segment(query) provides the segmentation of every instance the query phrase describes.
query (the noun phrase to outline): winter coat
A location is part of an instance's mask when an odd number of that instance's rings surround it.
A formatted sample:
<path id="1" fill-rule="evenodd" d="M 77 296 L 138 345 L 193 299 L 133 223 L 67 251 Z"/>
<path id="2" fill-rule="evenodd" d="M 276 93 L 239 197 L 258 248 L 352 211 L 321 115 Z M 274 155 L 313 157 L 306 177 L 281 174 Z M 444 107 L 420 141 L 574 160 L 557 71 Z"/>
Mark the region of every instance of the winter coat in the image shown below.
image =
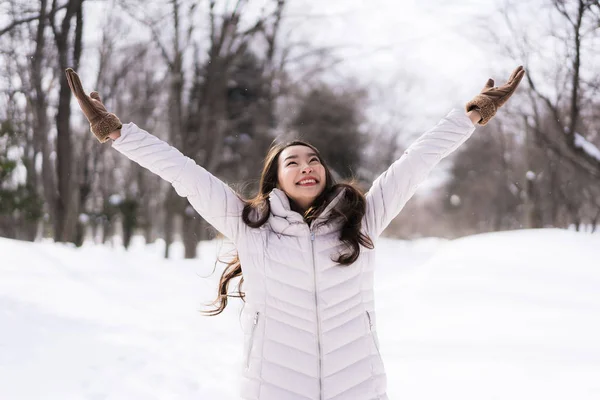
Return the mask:
<path id="1" fill-rule="evenodd" d="M 245 339 L 241 388 L 241 398 L 247 400 L 386 400 L 386 377 L 378 343 L 374 288 L 375 251 L 361 247 L 360 257 L 350 266 L 341 266 L 332 261 L 344 249 L 339 240 L 339 222 L 322 223 L 341 198 L 341 192 L 331 200 L 326 209 L 309 227 L 300 214 L 291 210 L 288 198 L 280 189 L 270 192 L 271 213 L 267 222 L 259 228 L 250 228 L 240 219 L 244 204 L 228 186 L 171 146 L 130 123 L 123 126 L 120 137 L 112 143 L 114 148 L 171 183 L 179 195 L 185 196 L 198 213 L 219 231 L 233 241 L 238 251 L 243 271 L 246 302 L 242 316 L 242 325 Z M 390 222 L 399 212 L 436 164 L 466 141 L 474 130 L 474 125 L 462 110 L 453 110 L 434 127 L 417 139 L 389 169 L 376 179 L 366 196 L 366 214 L 362 222 L 362 231 L 375 241 Z"/>

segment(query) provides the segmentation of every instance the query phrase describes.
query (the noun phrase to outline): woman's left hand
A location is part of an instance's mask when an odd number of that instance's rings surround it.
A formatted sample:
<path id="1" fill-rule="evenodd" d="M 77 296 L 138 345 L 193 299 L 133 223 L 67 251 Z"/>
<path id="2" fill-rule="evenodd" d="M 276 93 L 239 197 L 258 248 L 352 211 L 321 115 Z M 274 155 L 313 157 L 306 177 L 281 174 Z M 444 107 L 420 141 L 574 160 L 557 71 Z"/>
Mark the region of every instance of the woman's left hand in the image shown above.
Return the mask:
<path id="1" fill-rule="evenodd" d="M 121 130 L 122 124 L 116 115 L 108 112 L 106 108 L 102 102 L 98 92 L 91 92 L 89 96 L 84 92 L 81 81 L 77 73 L 72 68 L 67 68 L 65 72 L 67 81 L 70 88 L 77 100 L 82 111 L 90 123 L 91 131 L 102 144 L 107 141 L 115 135 L 115 131 Z"/>
<path id="2" fill-rule="evenodd" d="M 496 113 L 497 109 L 504 105 L 516 89 L 525 73 L 523 66 L 520 66 L 515 69 L 506 83 L 499 87 L 494 87 L 494 79 L 489 79 L 479 95 L 475 96 L 470 102 L 466 104 L 466 111 L 468 112 L 476 110 L 482 116 L 478 123 L 481 125 L 485 125 Z"/>

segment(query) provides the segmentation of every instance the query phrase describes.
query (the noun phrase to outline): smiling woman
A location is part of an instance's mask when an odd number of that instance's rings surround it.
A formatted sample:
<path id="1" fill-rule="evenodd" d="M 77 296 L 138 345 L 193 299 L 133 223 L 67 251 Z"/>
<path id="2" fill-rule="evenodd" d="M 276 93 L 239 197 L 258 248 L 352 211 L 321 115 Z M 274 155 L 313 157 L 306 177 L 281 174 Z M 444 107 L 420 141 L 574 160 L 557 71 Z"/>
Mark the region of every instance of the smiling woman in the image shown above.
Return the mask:
<path id="1" fill-rule="evenodd" d="M 291 145 L 283 150 L 279 158 L 281 159 L 278 164 L 278 188 L 284 191 L 299 211 L 307 210 L 325 187 L 326 179 L 325 168 L 314 148 L 304 145 Z"/>
<path id="2" fill-rule="evenodd" d="M 364 194 L 350 183 L 336 183 L 323 158 L 315 147 L 300 141 L 274 145 L 266 155 L 257 196 L 249 200 L 241 199 L 230 187 L 174 148 L 132 123 L 123 125 L 117 117 L 107 111 L 96 92 L 86 96 L 75 71 L 67 70 L 69 84 L 91 125 L 91 130 L 102 143 L 113 138 L 115 149 L 171 183 L 179 195 L 185 196 L 198 213 L 235 244 L 237 256 L 226 268 L 220 280 L 217 298 L 207 315 L 218 315 L 225 309 L 229 296 L 229 284 L 233 278 L 241 277 L 237 296 L 247 301 L 242 314 L 245 345 L 241 399 L 249 400 L 387 400 L 387 379 L 379 347 L 375 309 L 374 278 L 375 261 L 373 242 L 400 211 L 436 165 L 468 139 L 475 129 L 475 123 L 486 124 L 513 93 L 523 76 L 524 70 L 519 66 L 504 85 L 496 88 L 490 79 L 479 95 L 466 105 L 466 111 L 453 110 L 435 126 L 424 134 L 374 182 L 368 193 Z"/>

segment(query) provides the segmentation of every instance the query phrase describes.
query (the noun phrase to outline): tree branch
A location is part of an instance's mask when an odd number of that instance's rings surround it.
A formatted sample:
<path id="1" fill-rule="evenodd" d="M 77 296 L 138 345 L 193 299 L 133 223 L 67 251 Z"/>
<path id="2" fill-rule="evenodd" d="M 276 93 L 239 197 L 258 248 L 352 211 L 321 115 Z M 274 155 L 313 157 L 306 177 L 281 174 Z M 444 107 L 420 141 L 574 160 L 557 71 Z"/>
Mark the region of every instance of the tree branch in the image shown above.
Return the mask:
<path id="1" fill-rule="evenodd" d="M 546 148 L 550 150 L 561 159 L 567 161 L 579 170 L 583 171 L 595 178 L 600 178 L 600 169 L 597 169 L 594 167 L 586 164 L 581 161 L 581 157 L 570 154 L 558 144 L 549 138 L 546 132 L 542 132 L 541 130 L 534 126 L 530 127 L 534 132 L 537 139 L 543 142 Z M 582 150 L 578 149 L 580 153 Z"/>
<path id="2" fill-rule="evenodd" d="M 40 19 L 41 14 L 40 14 L 28 17 L 18 20 L 13 21 L 12 23 L 1 29 L 0 30 L 0 37 L 5 34 L 9 32 L 16 27 L 22 24 L 23 24 L 35 21 Z M 58 11 L 67 7 L 67 3 L 55 9 L 54 12 Z M 46 18 L 50 18 L 53 14 L 48 14 L 47 13 Z"/>

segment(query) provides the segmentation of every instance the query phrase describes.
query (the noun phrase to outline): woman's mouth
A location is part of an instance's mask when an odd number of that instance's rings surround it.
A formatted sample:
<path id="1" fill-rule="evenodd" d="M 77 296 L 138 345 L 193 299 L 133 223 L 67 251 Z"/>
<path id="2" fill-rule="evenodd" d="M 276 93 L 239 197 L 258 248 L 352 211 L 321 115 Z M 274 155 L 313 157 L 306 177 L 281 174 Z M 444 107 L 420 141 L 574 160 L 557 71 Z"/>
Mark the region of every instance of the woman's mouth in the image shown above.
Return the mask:
<path id="1" fill-rule="evenodd" d="M 305 179 L 297 183 L 297 185 L 304 186 L 313 186 L 317 184 L 316 180 L 311 178 L 307 179 Z"/>

